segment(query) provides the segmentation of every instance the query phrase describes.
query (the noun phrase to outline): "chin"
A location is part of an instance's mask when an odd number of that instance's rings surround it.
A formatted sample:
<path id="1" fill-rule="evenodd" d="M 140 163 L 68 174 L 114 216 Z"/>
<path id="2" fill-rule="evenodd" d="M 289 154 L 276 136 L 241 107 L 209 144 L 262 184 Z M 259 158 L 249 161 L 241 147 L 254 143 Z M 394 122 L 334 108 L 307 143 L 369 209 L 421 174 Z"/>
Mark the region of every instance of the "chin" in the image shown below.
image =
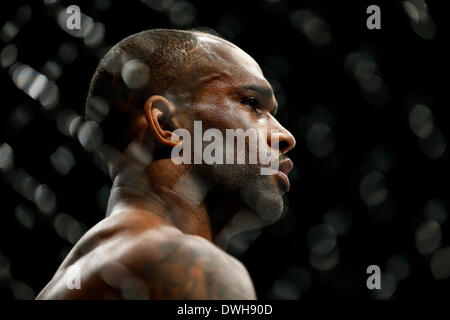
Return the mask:
<path id="1" fill-rule="evenodd" d="M 265 222 L 269 224 L 275 223 L 281 216 L 283 211 L 283 200 L 280 195 L 272 193 L 270 194 L 260 194 L 258 201 L 253 205 L 253 209 L 256 214 Z"/>
<path id="2" fill-rule="evenodd" d="M 265 225 L 271 224 L 277 221 L 281 217 L 284 206 L 282 193 L 278 187 L 273 184 L 271 179 L 267 176 L 261 176 L 255 183 L 248 185 L 248 189 L 243 191 L 242 197 L 247 206 L 252 210 Z"/>
<path id="3" fill-rule="evenodd" d="M 214 169 L 208 173 L 214 177 L 215 182 L 230 191 L 235 192 L 249 210 L 253 212 L 261 224 L 267 225 L 275 222 L 281 217 L 283 210 L 283 194 L 284 194 L 274 176 L 266 176 L 260 175 L 260 166 L 254 166 L 228 165 L 223 166 L 216 165 L 208 169 Z"/>

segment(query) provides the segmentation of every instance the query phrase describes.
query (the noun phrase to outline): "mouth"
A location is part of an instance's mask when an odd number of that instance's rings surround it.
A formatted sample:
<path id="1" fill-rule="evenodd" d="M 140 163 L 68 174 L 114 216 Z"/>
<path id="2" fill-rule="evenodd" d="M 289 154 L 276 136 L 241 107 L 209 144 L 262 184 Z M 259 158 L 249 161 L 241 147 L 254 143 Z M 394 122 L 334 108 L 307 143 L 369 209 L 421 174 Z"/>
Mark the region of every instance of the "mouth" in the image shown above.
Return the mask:
<path id="1" fill-rule="evenodd" d="M 283 185 L 285 190 L 283 191 L 289 191 L 290 187 L 290 182 L 288 176 L 289 172 L 293 169 L 293 162 L 289 159 L 288 159 L 281 161 L 279 164 L 279 169 L 275 175 L 281 180 L 282 184 Z"/>

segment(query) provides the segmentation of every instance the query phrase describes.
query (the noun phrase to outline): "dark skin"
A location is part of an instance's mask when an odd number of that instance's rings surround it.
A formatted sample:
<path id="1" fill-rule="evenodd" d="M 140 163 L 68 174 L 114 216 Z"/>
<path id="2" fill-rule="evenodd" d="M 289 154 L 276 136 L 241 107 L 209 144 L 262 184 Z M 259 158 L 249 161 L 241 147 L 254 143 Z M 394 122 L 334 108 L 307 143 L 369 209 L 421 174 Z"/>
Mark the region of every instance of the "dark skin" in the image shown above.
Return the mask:
<path id="1" fill-rule="evenodd" d="M 283 194 L 288 188 L 279 175 L 261 176 L 255 173 L 259 166 L 217 166 L 174 164 L 169 157 L 147 162 L 136 156 L 136 151 L 151 153 L 156 148 L 171 148 L 177 143 L 172 140 L 174 127 L 192 130 L 193 120 L 202 119 L 204 129 L 209 128 L 260 128 L 277 130 L 280 143 L 280 170 L 287 174 L 293 166 L 284 154 L 295 146 L 295 138 L 273 117 L 277 104 L 271 88 L 256 62 L 236 46 L 213 36 L 204 35 L 201 40 L 201 48 L 206 54 L 205 64 L 197 66 L 200 73 L 191 79 L 186 79 L 186 91 L 196 93 L 189 108 L 182 108 L 167 97 L 156 95 L 149 98 L 132 125 L 135 140 L 115 164 L 114 181 L 106 217 L 86 233 L 74 247 L 47 286 L 42 291 L 36 299 L 257 299 L 250 276 L 242 263 L 225 252 L 231 237 L 239 232 L 264 226 L 276 220 L 281 214 Z M 81 289 L 69 290 L 66 285 L 71 265 L 81 270 Z M 267 138 L 267 149 L 270 149 L 271 134 Z"/>

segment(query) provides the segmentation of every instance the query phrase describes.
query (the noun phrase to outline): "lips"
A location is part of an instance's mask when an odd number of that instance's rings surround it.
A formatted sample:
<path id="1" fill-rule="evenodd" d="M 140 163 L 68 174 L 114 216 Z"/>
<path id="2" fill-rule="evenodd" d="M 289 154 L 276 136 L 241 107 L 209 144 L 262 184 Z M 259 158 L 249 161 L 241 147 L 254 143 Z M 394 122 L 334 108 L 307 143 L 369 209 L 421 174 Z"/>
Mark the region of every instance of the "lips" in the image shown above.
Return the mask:
<path id="1" fill-rule="evenodd" d="M 290 182 L 288 176 L 289 172 L 293 169 L 293 162 L 289 159 L 288 159 L 281 161 L 279 164 L 279 169 L 276 174 L 280 179 L 285 188 L 285 191 L 289 191 L 290 187 Z"/>
<path id="2" fill-rule="evenodd" d="M 279 164 L 279 171 L 283 172 L 286 175 L 288 175 L 293 168 L 293 162 L 289 159 L 288 159 L 281 161 Z"/>

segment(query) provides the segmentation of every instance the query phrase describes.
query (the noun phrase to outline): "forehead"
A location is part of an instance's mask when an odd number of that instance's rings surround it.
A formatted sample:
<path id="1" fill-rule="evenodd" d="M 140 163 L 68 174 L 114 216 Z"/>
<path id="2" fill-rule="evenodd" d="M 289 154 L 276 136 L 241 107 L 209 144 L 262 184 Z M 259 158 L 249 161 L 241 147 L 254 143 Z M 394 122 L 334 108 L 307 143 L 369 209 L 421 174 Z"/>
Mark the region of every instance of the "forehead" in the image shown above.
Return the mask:
<path id="1" fill-rule="evenodd" d="M 200 48 L 206 57 L 206 62 L 209 66 L 200 79 L 202 81 L 207 82 L 210 80 L 220 80 L 222 87 L 224 84 L 232 87 L 238 87 L 244 85 L 257 85 L 271 87 L 265 78 L 261 69 L 257 62 L 249 55 L 241 49 L 228 41 L 215 37 L 207 35 L 198 36 Z"/>

